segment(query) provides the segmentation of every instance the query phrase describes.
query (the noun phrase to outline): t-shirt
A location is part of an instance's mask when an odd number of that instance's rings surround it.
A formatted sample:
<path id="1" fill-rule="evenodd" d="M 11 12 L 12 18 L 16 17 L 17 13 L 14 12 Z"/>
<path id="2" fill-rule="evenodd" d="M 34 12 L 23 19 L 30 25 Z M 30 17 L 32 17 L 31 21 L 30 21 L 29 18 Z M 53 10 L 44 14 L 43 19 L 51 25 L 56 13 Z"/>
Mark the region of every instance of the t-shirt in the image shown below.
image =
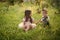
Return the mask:
<path id="1" fill-rule="evenodd" d="M 28 21 L 26 23 L 25 20 L 25 18 L 23 18 L 23 23 L 25 22 L 25 24 L 25 26 L 29 26 L 33 23 L 31 23 L 29 18 Z M 34 18 L 32 18 L 32 21 L 34 21 Z"/>

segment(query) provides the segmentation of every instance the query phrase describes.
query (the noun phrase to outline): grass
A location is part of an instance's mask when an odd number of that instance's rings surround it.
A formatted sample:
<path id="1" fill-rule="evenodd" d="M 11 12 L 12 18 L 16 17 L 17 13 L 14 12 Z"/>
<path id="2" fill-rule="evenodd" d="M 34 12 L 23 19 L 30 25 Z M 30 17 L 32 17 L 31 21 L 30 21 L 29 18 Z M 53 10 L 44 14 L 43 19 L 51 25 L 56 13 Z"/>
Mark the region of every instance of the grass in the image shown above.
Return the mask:
<path id="1" fill-rule="evenodd" d="M 28 5 L 24 4 L 22 8 L 22 6 L 18 6 L 16 3 L 14 6 L 9 6 L 8 11 L 6 6 L 5 8 L 5 5 L 7 4 L 1 3 L 0 2 L 1 6 L 0 4 L 0 11 L 1 9 L 0 14 L 0 40 L 60 40 L 60 14 L 56 14 L 54 13 L 56 9 L 55 9 L 51 7 L 48 8 L 48 14 L 50 17 L 50 22 L 51 28 L 44 28 L 41 23 L 39 25 L 39 22 L 36 28 L 37 29 L 33 29 L 29 31 L 25 32 L 21 29 L 18 27 L 18 25 L 22 20 L 22 19 L 24 16 L 24 10 L 28 8 L 27 7 L 31 9 L 33 12 L 32 13 L 32 17 L 34 17 L 36 22 L 37 20 L 41 19 L 42 14 L 41 16 L 41 14 L 37 14 L 36 12 L 37 6 L 30 4 L 31 5 L 27 4 Z"/>

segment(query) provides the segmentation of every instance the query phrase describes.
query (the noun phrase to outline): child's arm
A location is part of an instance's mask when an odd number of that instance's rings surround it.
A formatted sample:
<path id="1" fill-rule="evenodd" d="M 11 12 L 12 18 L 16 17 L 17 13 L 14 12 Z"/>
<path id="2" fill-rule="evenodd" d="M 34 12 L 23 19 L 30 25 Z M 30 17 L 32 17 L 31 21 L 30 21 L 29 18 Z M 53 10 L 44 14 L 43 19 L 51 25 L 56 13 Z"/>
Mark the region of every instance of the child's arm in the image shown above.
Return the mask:
<path id="1" fill-rule="evenodd" d="M 50 17 L 48 15 L 47 21 L 51 20 L 50 19 Z"/>
<path id="2" fill-rule="evenodd" d="M 36 21 L 38 22 L 34 22 L 37 24 L 42 21 L 40 20 Z"/>
<path id="3" fill-rule="evenodd" d="M 35 22 L 33 17 L 33 23 L 37 24 L 42 21 L 41 20 L 41 19 Z"/>

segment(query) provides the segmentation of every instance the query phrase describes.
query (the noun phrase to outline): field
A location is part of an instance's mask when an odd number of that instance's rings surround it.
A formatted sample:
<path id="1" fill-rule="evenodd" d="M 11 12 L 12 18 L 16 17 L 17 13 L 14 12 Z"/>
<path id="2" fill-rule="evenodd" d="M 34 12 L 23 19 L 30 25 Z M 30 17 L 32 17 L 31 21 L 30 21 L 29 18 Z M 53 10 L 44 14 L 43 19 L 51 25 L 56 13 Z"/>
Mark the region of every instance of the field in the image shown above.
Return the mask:
<path id="1" fill-rule="evenodd" d="M 35 29 L 30 30 L 26 32 L 25 32 L 17 26 L 19 25 L 17 24 L 21 23 L 24 16 L 24 10 L 29 8 L 30 9 L 32 10 L 32 16 L 35 20 L 36 21 L 40 19 L 41 19 L 42 15 L 37 13 L 36 10 L 38 7 L 38 6 L 30 4 L 25 3 L 27 4 L 23 4 L 23 6 L 15 4 L 14 6 L 9 6 L 9 9 L 8 6 L 7 7 L 5 3 L 0 3 L 0 40 L 60 40 L 60 14 L 55 14 L 56 9 L 52 8 L 54 7 L 49 6 L 47 10 L 48 10 L 48 14 L 50 18 L 50 22 L 49 20 L 50 24 L 50 28 L 48 27 L 44 28 L 42 24 L 40 23 L 39 22 Z"/>

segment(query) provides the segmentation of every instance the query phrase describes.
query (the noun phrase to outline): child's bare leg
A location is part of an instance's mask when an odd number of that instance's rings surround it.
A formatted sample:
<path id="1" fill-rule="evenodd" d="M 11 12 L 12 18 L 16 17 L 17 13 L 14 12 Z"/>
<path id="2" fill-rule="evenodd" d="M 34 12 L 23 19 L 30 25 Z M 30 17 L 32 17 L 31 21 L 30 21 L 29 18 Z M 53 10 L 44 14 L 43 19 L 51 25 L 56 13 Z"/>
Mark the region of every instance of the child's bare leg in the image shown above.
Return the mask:
<path id="1" fill-rule="evenodd" d="M 28 31 L 29 29 L 29 25 L 27 28 L 27 25 L 24 29 L 24 31 Z"/>

